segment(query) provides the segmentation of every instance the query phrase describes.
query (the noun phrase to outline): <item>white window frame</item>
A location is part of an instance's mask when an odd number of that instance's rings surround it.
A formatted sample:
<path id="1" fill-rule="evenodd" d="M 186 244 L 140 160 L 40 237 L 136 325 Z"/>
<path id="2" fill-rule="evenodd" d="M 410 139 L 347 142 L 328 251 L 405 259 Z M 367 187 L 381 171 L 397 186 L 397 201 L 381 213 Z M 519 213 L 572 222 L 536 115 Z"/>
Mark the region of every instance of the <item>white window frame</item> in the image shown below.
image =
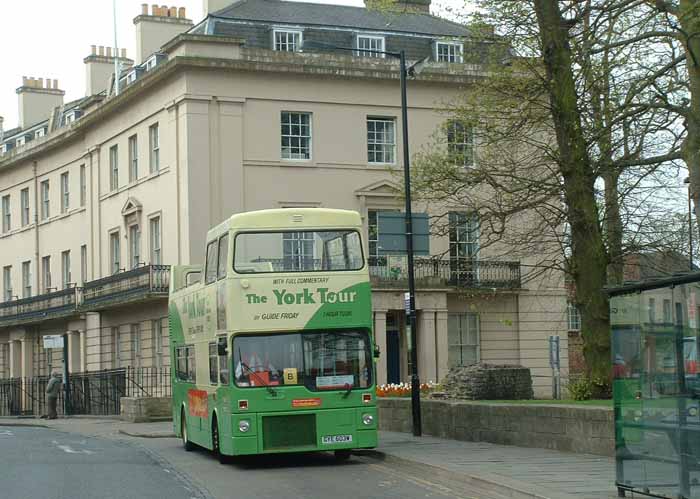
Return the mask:
<path id="1" fill-rule="evenodd" d="M 45 136 L 45 129 L 42 127 L 34 132 L 34 135 L 35 139 L 41 138 L 41 137 Z"/>
<path id="2" fill-rule="evenodd" d="M 141 363 L 141 323 L 132 323 L 130 326 L 130 337 L 132 360 L 134 366 L 139 367 Z"/>
<path id="3" fill-rule="evenodd" d="M 567 301 L 567 325 L 568 331 L 581 331 L 581 320 L 580 311 L 576 305 L 572 301 Z"/>
<path id="4" fill-rule="evenodd" d="M 65 172 L 60 175 L 61 199 L 61 214 L 68 212 L 70 205 L 69 180 L 70 182 L 69 172 Z"/>
<path id="5" fill-rule="evenodd" d="M 81 245 L 80 251 L 81 261 L 80 270 L 81 276 L 81 284 L 87 283 L 87 270 L 88 266 L 87 257 L 88 259 L 87 250 L 87 245 Z"/>
<path id="6" fill-rule="evenodd" d="M 272 49 L 276 51 L 287 52 L 299 52 L 303 44 L 303 30 L 294 29 L 276 28 L 272 30 Z M 284 45 L 289 45 L 289 35 L 296 36 L 298 35 L 298 41 L 294 42 L 294 50 L 282 50 L 277 48 L 277 33 L 288 35 Z"/>
<path id="7" fill-rule="evenodd" d="M 140 262 L 141 254 L 141 232 L 140 228 L 138 224 L 133 224 L 128 227 L 129 249 L 129 261 L 130 269 L 134 269 L 137 268 Z"/>
<path id="8" fill-rule="evenodd" d="M 384 36 L 373 35 L 357 34 L 355 40 L 355 48 L 358 49 L 355 53 L 356 57 L 379 58 L 385 58 L 387 54 L 381 53 L 377 53 L 365 52 L 359 51 L 359 49 L 368 50 L 375 50 L 383 52 L 386 51 L 386 42 Z M 360 47 L 360 39 L 368 40 L 370 47 Z M 377 42 L 375 41 L 380 41 L 380 48 L 371 48 L 372 42 Z"/>
<path id="9" fill-rule="evenodd" d="M 50 183 L 49 179 L 43 180 L 40 185 L 41 191 L 41 204 L 42 202 L 41 211 L 41 220 L 47 220 L 50 216 Z"/>
<path id="10" fill-rule="evenodd" d="M 146 60 L 145 65 L 145 71 L 148 71 L 147 72 L 151 70 L 157 66 L 157 59 L 155 54 L 154 54 Z"/>
<path id="11" fill-rule="evenodd" d="M 163 363 L 163 340 L 162 327 L 163 319 L 155 319 L 151 321 L 152 334 L 153 348 L 153 359 L 156 367 L 162 367 Z"/>
<path id="12" fill-rule="evenodd" d="M 117 368 L 120 367 L 121 361 L 121 332 L 119 326 L 110 328 L 112 333 L 113 359 L 112 357 L 113 368 Z"/>
<path id="13" fill-rule="evenodd" d="M 312 160 L 313 154 L 313 113 L 304 111 L 286 111 L 282 110 L 280 114 L 280 156 L 283 161 L 294 161 L 307 162 Z M 290 128 L 294 126 L 304 126 L 299 119 L 299 125 L 296 125 L 291 119 L 292 115 L 308 116 L 308 134 L 293 135 Z M 295 153 L 291 151 L 292 147 L 288 147 L 289 152 L 285 153 L 284 140 L 285 137 L 290 139 L 290 145 L 293 139 L 299 139 L 299 151 L 305 150 L 301 143 L 302 140 L 308 140 L 305 147 L 308 152 L 307 157 L 295 157 L 295 154 L 299 156 L 302 152 Z M 290 115 L 290 121 L 285 123 L 284 118 L 285 114 Z M 285 125 L 289 127 L 289 134 L 283 133 Z M 286 153 L 290 156 L 285 156 Z"/>
<path id="14" fill-rule="evenodd" d="M 61 253 L 62 282 L 62 288 L 65 289 L 69 288 L 72 282 L 71 275 L 71 267 L 70 250 L 66 250 Z"/>
<path id="15" fill-rule="evenodd" d="M 460 352 L 461 359 L 460 364 L 455 364 L 460 366 L 467 365 L 473 365 L 478 364 L 481 360 L 481 338 L 480 334 L 481 330 L 480 323 L 480 317 L 478 313 L 470 312 L 458 313 L 449 314 L 448 319 L 448 350 L 452 347 L 458 347 Z M 459 322 L 461 322 L 463 317 L 466 330 L 460 332 L 459 343 L 450 343 L 449 324 L 449 316 L 457 317 Z M 465 348 L 469 349 L 474 348 L 474 364 L 463 364 L 464 350 Z M 475 335 L 476 339 L 476 343 L 469 343 L 468 339 L 469 335 L 470 322 L 469 318 L 474 318 L 474 321 L 476 329 Z"/>
<path id="16" fill-rule="evenodd" d="M 25 145 L 26 141 L 26 137 L 24 136 L 17 138 L 15 142 L 15 146 L 18 147 Z"/>
<path id="17" fill-rule="evenodd" d="M 397 126 L 397 121 L 395 117 L 369 116 L 366 119 L 367 140 L 366 138 L 367 154 L 367 160 L 368 164 L 379 165 L 395 165 L 397 158 L 396 130 Z M 376 140 L 376 136 L 377 132 L 376 127 L 376 123 L 382 123 L 385 127 L 387 123 L 391 123 L 392 127 L 392 142 L 380 142 Z M 371 145 L 386 147 L 391 146 L 391 161 L 385 161 L 386 160 L 387 149 L 382 149 L 382 157 L 383 161 L 376 161 L 377 155 L 377 151 L 370 153 Z M 375 134 L 375 140 L 371 141 L 369 137 L 370 133 L 370 123 L 374 123 L 375 129 L 371 132 Z M 370 154 L 374 154 L 374 160 L 370 160 Z M 383 131 L 384 135 L 386 135 L 385 131 Z"/>
<path id="18" fill-rule="evenodd" d="M 72 123 L 76 120 L 76 115 L 74 110 L 72 110 L 67 113 L 66 114 L 64 118 L 64 125 L 68 125 Z"/>
<path id="19" fill-rule="evenodd" d="M 11 231 L 11 198 L 9 194 L 2 196 L 2 232 L 5 233 Z"/>
<path id="20" fill-rule="evenodd" d="M 474 127 L 470 125 L 463 123 L 458 120 L 451 120 L 447 123 L 446 138 L 449 159 L 451 161 L 459 155 L 461 159 L 460 163 L 455 161 L 455 165 L 467 168 L 474 168 L 475 164 L 475 150 Z M 471 151 L 468 157 L 463 151 L 467 149 Z M 457 129 L 461 126 L 461 130 Z M 461 139 L 458 142 L 457 138 Z"/>
<path id="21" fill-rule="evenodd" d="M 21 226 L 24 227 L 30 224 L 30 200 L 29 187 L 20 190 Z"/>
<path id="22" fill-rule="evenodd" d="M 126 84 L 130 84 L 136 81 L 137 77 L 135 69 L 126 75 Z"/>
<path id="23" fill-rule="evenodd" d="M 79 177 L 80 185 L 80 207 L 84 207 L 86 205 L 87 191 L 86 165 L 81 163 L 79 172 L 80 178 Z"/>
<path id="24" fill-rule="evenodd" d="M 119 154 L 118 145 L 114 143 L 108 150 L 109 162 L 110 176 L 109 174 L 110 186 L 110 191 L 114 191 L 118 190 L 119 186 Z"/>
<path id="25" fill-rule="evenodd" d="M 22 262 L 22 297 L 27 298 L 32 296 L 32 288 L 31 281 L 32 283 L 31 274 L 31 260 Z"/>
<path id="26" fill-rule="evenodd" d="M 160 154 L 159 123 L 157 122 L 149 126 L 149 172 L 154 173 L 160 171 Z"/>
<path id="27" fill-rule="evenodd" d="M 4 301 L 11 301 L 13 296 L 12 293 L 12 265 L 8 266 L 3 266 L 3 287 Z"/>
<path id="28" fill-rule="evenodd" d="M 130 183 L 134 182 L 138 180 L 138 137 L 136 133 L 128 138 L 128 145 L 129 167 L 129 181 Z"/>
<path id="29" fill-rule="evenodd" d="M 149 226 L 149 245 L 150 265 L 161 265 L 163 261 L 162 254 L 162 218 L 160 214 L 151 216 L 148 220 Z M 158 229 L 154 231 L 154 225 Z"/>
<path id="30" fill-rule="evenodd" d="M 442 41 L 435 41 L 434 56 L 436 62 L 459 63 L 463 63 L 463 57 L 464 45 L 461 41 L 457 41 L 441 40 Z M 440 47 L 445 45 L 448 49 L 447 59 L 440 59 Z M 456 47 L 457 49 L 454 55 L 450 53 L 450 47 Z M 455 60 L 449 60 L 454 57 Z"/>
<path id="31" fill-rule="evenodd" d="M 110 272 L 112 275 L 118 273 L 121 269 L 121 248 L 120 233 L 119 229 L 109 231 L 108 236 L 109 251 L 110 263 Z"/>
<path id="32" fill-rule="evenodd" d="M 51 288 L 51 255 L 47 255 L 41 258 L 42 266 L 42 285 L 44 293 L 48 293 Z"/>

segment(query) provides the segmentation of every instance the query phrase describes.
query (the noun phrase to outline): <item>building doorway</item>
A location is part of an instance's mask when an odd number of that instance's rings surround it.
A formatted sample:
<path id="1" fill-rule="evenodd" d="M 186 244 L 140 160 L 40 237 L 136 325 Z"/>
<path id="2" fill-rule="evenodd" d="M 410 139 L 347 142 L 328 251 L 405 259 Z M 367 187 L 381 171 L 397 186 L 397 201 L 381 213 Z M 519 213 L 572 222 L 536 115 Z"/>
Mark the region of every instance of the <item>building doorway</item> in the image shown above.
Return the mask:
<path id="1" fill-rule="evenodd" d="M 387 383 L 400 383 L 400 332 L 399 322 L 395 312 L 388 312 L 386 322 L 386 340 L 387 372 Z"/>

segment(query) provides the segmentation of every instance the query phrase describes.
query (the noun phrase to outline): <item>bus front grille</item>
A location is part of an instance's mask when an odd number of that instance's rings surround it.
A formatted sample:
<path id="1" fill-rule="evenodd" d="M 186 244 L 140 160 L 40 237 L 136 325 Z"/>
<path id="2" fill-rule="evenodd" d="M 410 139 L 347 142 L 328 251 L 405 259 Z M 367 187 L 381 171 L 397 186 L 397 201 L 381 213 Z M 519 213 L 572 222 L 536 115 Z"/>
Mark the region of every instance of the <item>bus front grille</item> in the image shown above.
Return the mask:
<path id="1" fill-rule="evenodd" d="M 263 442 L 263 450 L 286 449 L 300 447 L 314 447 L 317 445 L 316 430 L 316 422 L 314 414 L 274 416 L 262 416 Z"/>

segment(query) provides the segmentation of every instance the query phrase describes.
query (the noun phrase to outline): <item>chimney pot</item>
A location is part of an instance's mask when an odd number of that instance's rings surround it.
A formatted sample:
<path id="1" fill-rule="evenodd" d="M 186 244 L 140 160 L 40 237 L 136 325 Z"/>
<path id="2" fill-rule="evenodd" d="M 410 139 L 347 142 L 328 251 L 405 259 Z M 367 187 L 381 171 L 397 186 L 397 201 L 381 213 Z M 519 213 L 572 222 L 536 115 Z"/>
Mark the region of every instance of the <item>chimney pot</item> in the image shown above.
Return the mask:
<path id="1" fill-rule="evenodd" d="M 44 88 L 44 79 L 42 78 L 38 78 L 38 88 Z M 46 82 L 49 83 L 49 89 L 50 87 L 50 81 Z"/>
<path id="2" fill-rule="evenodd" d="M 186 18 L 186 8 L 184 7 L 180 7 L 178 11 L 178 17 L 183 19 Z"/>
<path id="3" fill-rule="evenodd" d="M 91 45 L 91 55 L 96 55 L 96 49 L 97 51 L 96 45 Z"/>
<path id="4" fill-rule="evenodd" d="M 99 46 L 98 48 L 98 52 L 99 56 L 104 56 L 104 46 Z"/>
<path id="5" fill-rule="evenodd" d="M 159 8 L 157 4 L 152 4 L 151 11 L 152 14 L 150 15 L 157 16 L 158 14 L 158 12 Z"/>
<path id="6" fill-rule="evenodd" d="M 142 15 L 148 15 L 148 5 L 147 3 L 143 3 L 142 5 L 141 3 L 142 11 Z"/>
<path id="7" fill-rule="evenodd" d="M 53 88 L 55 89 L 59 89 L 58 82 L 57 78 L 56 80 L 55 78 L 53 81 Z"/>
<path id="8" fill-rule="evenodd" d="M 162 5 L 160 8 L 160 16 L 165 17 L 167 17 L 169 14 L 169 10 L 167 5 Z"/>
<path id="9" fill-rule="evenodd" d="M 105 48 L 106 50 L 106 57 L 111 57 L 112 48 L 111 47 L 107 47 Z"/>
<path id="10" fill-rule="evenodd" d="M 27 76 L 22 76 L 22 86 L 28 86 L 28 80 Z"/>
<path id="11" fill-rule="evenodd" d="M 127 56 L 127 52 L 126 48 L 122 48 L 121 51 L 121 56 L 122 58 L 126 58 Z"/>
<path id="12" fill-rule="evenodd" d="M 177 17 L 177 7 L 173 7 L 175 6 L 171 7 L 170 8 L 168 14 L 169 17 Z"/>

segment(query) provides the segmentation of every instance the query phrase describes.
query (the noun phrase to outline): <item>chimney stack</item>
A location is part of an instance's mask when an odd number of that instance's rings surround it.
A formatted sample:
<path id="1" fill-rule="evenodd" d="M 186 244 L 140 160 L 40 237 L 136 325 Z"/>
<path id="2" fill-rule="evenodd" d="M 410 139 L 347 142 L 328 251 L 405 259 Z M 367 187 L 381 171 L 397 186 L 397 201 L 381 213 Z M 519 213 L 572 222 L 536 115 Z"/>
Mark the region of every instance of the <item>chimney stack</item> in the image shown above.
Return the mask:
<path id="1" fill-rule="evenodd" d="M 203 14 L 205 17 L 210 14 L 220 10 L 232 4 L 232 0 L 203 0 Z"/>
<path id="2" fill-rule="evenodd" d="M 191 28 L 193 24 L 191 20 L 186 18 L 186 11 L 184 7 L 177 7 L 159 6 L 155 3 L 151 7 L 151 15 L 147 14 L 147 4 L 142 4 L 142 13 L 133 20 L 136 28 L 136 63 L 141 64 L 150 56 L 161 48 L 168 41 Z"/>
<path id="3" fill-rule="evenodd" d="M 48 118 L 55 107 L 62 105 L 65 92 L 58 88 L 58 80 L 53 79 L 53 86 L 51 78 L 47 78 L 45 85 L 43 78 L 38 78 L 22 76 L 22 85 L 15 91 L 18 95 L 19 105 L 19 126 L 24 129 Z"/>
<path id="4" fill-rule="evenodd" d="M 391 0 L 389 3 L 389 9 L 404 11 L 423 13 L 429 14 L 430 10 L 431 0 Z M 368 8 L 378 7 L 376 8 L 385 8 L 385 3 L 380 0 L 364 0 L 365 6 Z"/>
<path id="5" fill-rule="evenodd" d="M 86 74 L 86 96 L 94 95 L 108 88 L 111 79 L 114 72 L 114 62 L 117 51 L 113 55 L 110 47 L 99 46 L 91 45 L 91 54 L 84 59 Z M 119 59 L 122 69 L 127 69 L 133 65 L 133 60 L 127 58 L 126 49 L 121 49 L 121 56 Z"/>

